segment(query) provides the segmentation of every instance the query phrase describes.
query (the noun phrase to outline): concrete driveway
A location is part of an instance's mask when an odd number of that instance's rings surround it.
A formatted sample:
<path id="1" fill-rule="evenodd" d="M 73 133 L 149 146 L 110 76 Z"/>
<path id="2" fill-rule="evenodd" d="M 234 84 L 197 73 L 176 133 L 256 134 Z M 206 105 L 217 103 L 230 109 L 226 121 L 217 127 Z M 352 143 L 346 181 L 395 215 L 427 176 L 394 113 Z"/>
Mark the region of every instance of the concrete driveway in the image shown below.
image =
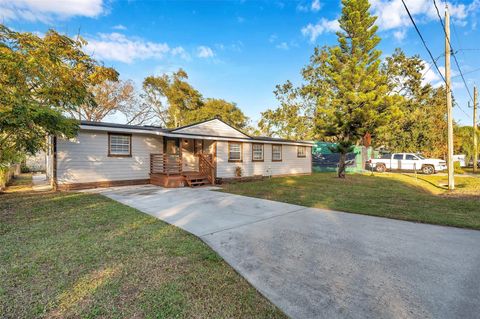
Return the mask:
<path id="1" fill-rule="evenodd" d="M 166 189 L 148 185 L 107 189 L 98 191 L 115 200 L 138 209 L 199 236 L 262 293 L 292 318 L 480 318 L 480 231 L 429 225 L 317 209 L 217 192 L 207 189 Z"/>

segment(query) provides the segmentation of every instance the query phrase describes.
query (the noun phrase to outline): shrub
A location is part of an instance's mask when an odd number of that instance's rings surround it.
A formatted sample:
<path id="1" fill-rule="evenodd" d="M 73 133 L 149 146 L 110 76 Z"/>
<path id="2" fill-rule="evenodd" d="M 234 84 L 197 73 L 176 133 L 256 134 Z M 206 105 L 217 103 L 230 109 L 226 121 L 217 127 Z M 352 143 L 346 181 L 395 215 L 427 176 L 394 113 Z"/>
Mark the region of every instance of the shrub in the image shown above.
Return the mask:
<path id="1" fill-rule="evenodd" d="M 465 172 L 461 167 L 461 165 L 459 161 L 455 161 L 454 164 L 454 173 L 457 174 L 464 174 Z"/>
<path id="2" fill-rule="evenodd" d="M 235 171 L 235 176 L 237 177 L 241 177 L 242 175 L 242 168 L 240 166 L 236 166 Z"/>
<path id="3" fill-rule="evenodd" d="M 24 163 L 23 162 L 20 168 L 22 174 L 23 173 L 28 173 L 30 172 L 30 168 Z"/>

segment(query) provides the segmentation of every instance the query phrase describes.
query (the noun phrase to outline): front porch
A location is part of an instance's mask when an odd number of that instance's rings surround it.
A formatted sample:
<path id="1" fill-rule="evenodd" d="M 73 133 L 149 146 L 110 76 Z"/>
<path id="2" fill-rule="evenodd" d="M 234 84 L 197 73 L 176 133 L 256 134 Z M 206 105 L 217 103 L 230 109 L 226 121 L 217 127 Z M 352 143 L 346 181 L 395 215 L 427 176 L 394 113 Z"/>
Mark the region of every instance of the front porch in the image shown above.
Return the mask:
<path id="1" fill-rule="evenodd" d="M 163 142 L 163 153 L 150 154 L 150 183 L 159 186 L 171 188 L 188 186 L 193 187 L 205 185 L 214 185 L 216 176 L 215 161 L 216 145 L 215 141 L 193 139 L 165 138 Z"/>

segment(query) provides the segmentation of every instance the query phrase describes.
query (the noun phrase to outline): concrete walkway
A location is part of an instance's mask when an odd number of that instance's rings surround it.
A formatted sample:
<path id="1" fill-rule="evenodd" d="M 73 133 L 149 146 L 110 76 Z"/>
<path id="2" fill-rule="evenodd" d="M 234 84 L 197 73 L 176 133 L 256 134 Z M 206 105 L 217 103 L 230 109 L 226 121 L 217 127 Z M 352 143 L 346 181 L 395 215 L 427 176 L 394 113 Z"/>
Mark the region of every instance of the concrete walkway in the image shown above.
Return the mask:
<path id="1" fill-rule="evenodd" d="M 288 315 L 294 318 L 478 318 L 480 313 L 480 231 L 469 230 L 413 223 L 382 218 L 307 208 L 300 206 L 216 192 L 206 189 L 166 189 L 148 185 L 144 186 L 113 188 L 97 191 L 115 200 L 133 207 L 186 230 L 200 237 L 261 292 Z"/>
<path id="2" fill-rule="evenodd" d="M 45 174 L 33 174 L 32 177 L 32 190 L 34 191 L 41 192 L 48 191 L 52 190 L 52 187 L 47 178 Z"/>

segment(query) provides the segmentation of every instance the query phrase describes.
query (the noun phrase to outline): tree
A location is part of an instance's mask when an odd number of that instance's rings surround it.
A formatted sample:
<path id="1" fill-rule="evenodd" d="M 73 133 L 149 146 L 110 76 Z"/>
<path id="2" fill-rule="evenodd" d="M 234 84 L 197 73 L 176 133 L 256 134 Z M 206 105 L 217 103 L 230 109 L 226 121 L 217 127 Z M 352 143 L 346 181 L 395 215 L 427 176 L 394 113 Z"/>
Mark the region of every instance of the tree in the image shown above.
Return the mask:
<path id="1" fill-rule="evenodd" d="M 171 75 L 166 74 L 159 76 L 150 76 L 144 79 L 143 85 L 145 106 L 149 106 L 149 110 L 144 109 L 144 112 L 151 118 L 155 118 L 154 122 L 163 126 L 171 128 L 187 125 L 216 117 L 220 117 L 224 121 L 229 124 L 240 129 L 251 130 L 248 126 L 248 119 L 235 103 L 219 99 L 210 98 L 204 99 L 200 92 L 188 83 L 188 75 L 184 70 L 180 69 Z"/>
<path id="2" fill-rule="evenodd" d="M 159 76 L 150 76 L 146 78 L 143 83 L 143 87 L 145 94 L 146 101 L 151 107 L 157 118 L 157 122 L 163 126 L 171 128 L 189 124 L 184 115 L 188 112 L 196 110 L 202 106 L 202 95 L 187 82 L 188 76 L 184 70 L 180 69 L 171 75 L 166 74 Z"/>
<path id="3" fill-rule="evenodd" d="M 309 140 L 314 138 L 315 134 L 312 129 L 313 125 L 313 109 L 310 103 L 303 99 L 299 93 L 299 89 L 294 87 L 289 80 L 285 84 L 276 86 L 274 93 L 277 99 L 280 103 L 280 106 L 274 110 L 270 109 L 261 113 L 261 118 L 258 124 L 260 134 L 264 135 L 296 140 Z"/>
<path id="4" fill-rule="evenodd" d="M 236 104 L 232 102 L 228 102 L 222 99 L 207 98 L 203 101 L 202 106 L 192 111 L 187 111 L 185 115 L 187 121 L 191 123 L 202 121 L 218 117 L 227 123 L 241 130 L 247 129 L 248 123 L 248 117 L 238 108 Z"/>
<path id="5" fill-rule="evenodd" d="M 107 80 L 116 80 L 118 76 L 117 72 L 113 69 L 101 66 L 81 49 L 87 43 L 79 37 L 75 40 L 51 30 L 47 32 L 43 38 L 30 33 L 15 32 L 0 24 L 0 165 L 7 165 L 14 159 L 25 153 L 35 153 L 44 146 L 46 134 L 61 135 L 68 137 L 74 136 L 78 127 L 78 121 L 66 117 L 65 114 L 74 110 L 80 105 L 93 99 L 87 88 Z"/>
<path id="6" fill-rule="evenodd" d="M 387 105 L 386 101 L 387 87 L 386 78 L 380 69 L 380 59 L 381 51 L 375 49 L 381 40 L 376 34 L 377 28 L 374 24 L 376 17 L 370 15 L 368 0 L 342 0 L 342 14 L 339 20 L 341 31 L 337 32 L 338 46 L 316 48 L 310 63 L 303 71 L 303 76 L 307 83 L 302 88 L 302 94 L 306 99 L 315 102 L 315 124 L 317 132 L 321 135 L 333 137 L 337 143 L 336 151 L 340 153 L 338 176 L 344 179 L 346 155 L 352 148 L 367 133 L 373 134 L 385 119 Z"/>
<path id="7" fill-rule="evenodd" d="M 107 80 L 100 83 L 93 85 L 88 88 L 88 91 L 93 97 L 78 107 L 78 109 L 70 112 L 73 117 L 79 117 L 85 120 L 98 122 L 103 120 L 106 116 L 122 110 L 127 110 L 135 103 L 135 90 L 132 81 L 113 81 Z"/>
<path id="8" fill-rule="evenodd" d="M 455 126 L 454 129 L 454 149 L 456 154 L 464 154 L 466 163 L 473 162 L 474 155 L 473 134 L 473 126 Z M 477 149 L 476 151 L 478 155 L 480 152 L 480 146 L 477 145 Z M 480 139 L 480 132 L 476 131 L 477 139 Z"/>
<path id="9" fill-rule="evenodd" d="M 377 130 L 377 142 L 391 151 L 402 152 L 424 152 L 427 156 L 440 157 L 446 153 L 446 124 L 445 91 L 444 87 L 434 88 L 429 84 L 424 82 L 425 65 L 419 56 L 408 57 L 398 48 L 392 56 L 386 58 L 383 68 L 388 80 L 390 108 L 388 114 L 389 122 Z"/>

